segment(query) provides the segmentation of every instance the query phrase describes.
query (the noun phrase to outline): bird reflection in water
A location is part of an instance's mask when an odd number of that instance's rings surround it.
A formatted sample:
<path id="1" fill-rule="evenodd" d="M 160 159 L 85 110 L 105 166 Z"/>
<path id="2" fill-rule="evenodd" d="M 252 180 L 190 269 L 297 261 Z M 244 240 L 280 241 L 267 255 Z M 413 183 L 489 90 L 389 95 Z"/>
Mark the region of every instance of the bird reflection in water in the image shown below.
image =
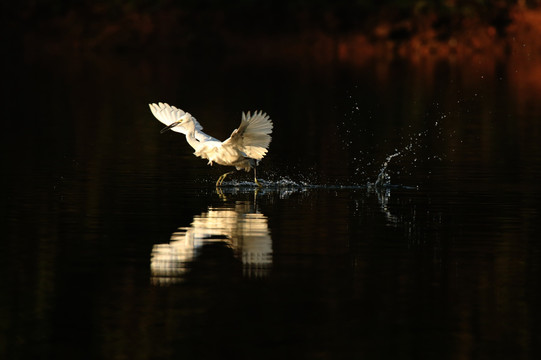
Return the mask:
<path id="1" fill-rule="evenodd" d="M 268 220 L 266 216 L 256 211 L 255 205 L 248 201 L 238 201 L 233 204 L 222 205 L 214 207 L 209 207 L 207 211 L 195 217 L 190 227 L 181 227 L 171 235 L 170 242 L 166 244 L 157 244 L 153 246 L 151 257 L 151 280 L 153 284 L 166 285 L 181 282 L 184 275 L 188 269 L 189 263 L 196 261 L 198 256 L 205 245 L 220 243 L 225 244 L 232 249 L 235 256 L 242 261 L 244 275 L 251 277 L 262 277 L 266 276 L 272 264 L 272 242 L 268 226 Z"/>

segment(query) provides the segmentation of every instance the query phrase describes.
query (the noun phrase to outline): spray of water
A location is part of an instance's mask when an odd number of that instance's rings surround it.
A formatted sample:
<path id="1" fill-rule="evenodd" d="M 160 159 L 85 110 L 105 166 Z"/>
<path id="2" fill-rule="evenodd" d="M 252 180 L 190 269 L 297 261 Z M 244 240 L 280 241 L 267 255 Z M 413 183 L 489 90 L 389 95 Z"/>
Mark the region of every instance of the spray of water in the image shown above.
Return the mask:
<path id="1" fill-rule="evenodd" d="M 391 160 L 392 159 L 397 156 L 401 154 L 400 152 L 397 152 L 393 154 L 388 156 L 382 166 L 375 182 L 374 185 L 376 188 L 380 188 L 387 187 L 391 185 L 391 177 L 388 171 L 388 167 Z"/>

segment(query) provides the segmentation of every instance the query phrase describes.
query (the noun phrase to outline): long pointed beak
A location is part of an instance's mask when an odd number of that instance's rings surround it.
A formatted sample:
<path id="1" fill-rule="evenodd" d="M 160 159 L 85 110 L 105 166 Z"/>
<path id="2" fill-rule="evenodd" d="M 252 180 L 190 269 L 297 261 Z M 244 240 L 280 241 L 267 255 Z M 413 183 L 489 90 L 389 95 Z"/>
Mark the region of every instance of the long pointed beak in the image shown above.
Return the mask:
<path id="1" fill-rule="evenodd" d="M 176 121 L 178 122 L 175 122 L 167 126 L 162 129 L 161 128 L 160 134 L 162 134 L 167 131 L 180 124 L 180 121 Z"/>

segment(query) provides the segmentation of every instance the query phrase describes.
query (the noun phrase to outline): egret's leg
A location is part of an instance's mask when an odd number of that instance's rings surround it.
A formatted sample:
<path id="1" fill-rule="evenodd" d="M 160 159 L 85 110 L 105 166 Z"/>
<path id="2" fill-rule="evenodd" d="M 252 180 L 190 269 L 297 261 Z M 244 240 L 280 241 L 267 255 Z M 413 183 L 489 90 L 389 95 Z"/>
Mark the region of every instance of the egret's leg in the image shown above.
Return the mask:
<path id="1" fill-rule="evenodd" d="M 228 175 L 233 173 L 235 171 L 230 171 L 232 172 L 228 172 L 220 176 L 216 183 L 216 185 L 217 187 L 221 186 L 224 180 Z"/>
<path id="2" fill-rule="evenodd" d="M 254 167 L 254 181 L 260 189 L 262 186 L 258 180 L 257 181 L 256 171 L 256 167 Z"/>
<path id="3" fill-rule="evenodd" d="M 216 183 L 216 187 L 219 187 L 223 176 L 222 174 L 218 179 Z"/>
<path id="4" fill-rule="evenodd" d="M 222 174 L 218 179 L 216 183 L 216 187 L 222 186 L 221 185 L 221 183 L 224 177 Z"/>

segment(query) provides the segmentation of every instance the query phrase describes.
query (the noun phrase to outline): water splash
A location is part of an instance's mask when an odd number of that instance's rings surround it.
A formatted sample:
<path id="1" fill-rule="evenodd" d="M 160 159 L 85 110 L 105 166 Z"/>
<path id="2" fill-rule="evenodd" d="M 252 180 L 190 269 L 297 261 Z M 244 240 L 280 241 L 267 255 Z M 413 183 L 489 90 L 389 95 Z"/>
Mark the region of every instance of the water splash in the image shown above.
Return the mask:
<path id="1" fill-rule="evenodd" d="M 429 164 L 434 161 L 441 161 L 445 159 L 442 149 L 438 148 L 440 141 L 436 141 L 446 136 L 443 132 L 445 124 L 450 113 L 443 110 L 437 101 L 427 105 L 424 113 L 418 113 L 419 117 L 410 123 L 406 123 L 405 127 L 396 129 L 397 134 L 393 133 L 392 141 L 397 143 L 392 147 L 388 148 L 391 140 L 385 132 L 379 133 L 384 127 L 375 126 L 377 117 L 373 112 L 378 109 L 371 106 L 359 106 L 358 97 L 362 95 L 357 93 L 355 89 L 351 89 L 346 95 L 348 104 L 342 116 L 342 121 L 337 124 L 338 133 L 342 148 L 349 156 L 349 164 L 353 181 L 362 181 L 370 187 L 391 187 L 391 173 L 395 182 L 407 177 L 416 182 L 424 179 L 428 179 L 431 175 Z M 382 165 L 381 156 L 385 157 Z M 417 171 L 421 168 L 422 172 Z"/>
<path id="2" fill-rule="evenodd" d="M 390 163 L 391 159 L 401 154 L 401 152 L 397 152 L 393 154 L 388 156 L 387 157 L 381 168 L 374 185 L 377 188 L 387 187 L 391 185 L 391 177 L 388 171 L 387 171 L 389 163 Z"/>
<path id="3" fill-rule="evenodd" d="M 287 177 L 283 177 L 276 180 L 262 179 L 258 179 L 262 186 L 262 188 L 272 188 L 276 189 L 281 188 L 307 188 L 317 186 L 317 185 L 309 183 L 305 181 L 294 181 Z M 223 182 L 222 187 L 229 188 L 257 188 L 258 186 L 252 181 L 247 181 L 232 180 Z"/>
<path id="4" fill-rule="evenodd" d="M 269 195 L 278 195 L 280 199 L 284 199 L 294 194 L 299 194 L 306 193 L 310 190 L 324 187 L 324 185 L 319 185 L 310 183 L 303 181 L 294 181 L 287 177 L 283 177 L 276 180 L 264 179 L 258 179 L 262 186 L 260 189 L 253 181 L 244 181 L 236 180 L 224 181 L 221 187 L 216 189 L 217 193 L 225 198 L 231 195 L 233 196 L 243 194 L 252 193 L 256 196 Z"/>

